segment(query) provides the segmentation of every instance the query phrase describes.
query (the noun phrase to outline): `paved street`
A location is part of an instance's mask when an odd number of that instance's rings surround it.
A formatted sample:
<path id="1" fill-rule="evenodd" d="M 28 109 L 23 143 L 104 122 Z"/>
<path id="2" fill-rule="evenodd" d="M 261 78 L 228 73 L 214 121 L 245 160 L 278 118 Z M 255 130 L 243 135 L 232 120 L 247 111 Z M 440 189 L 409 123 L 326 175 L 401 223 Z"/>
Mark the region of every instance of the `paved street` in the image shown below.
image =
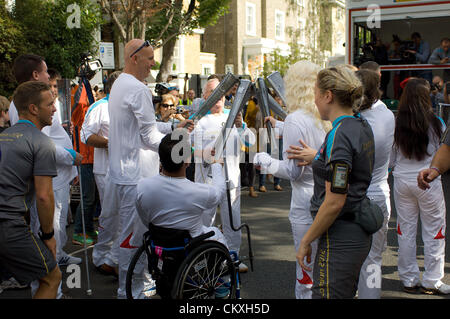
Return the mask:
<path id="1" fill-rule="evenodd" d="M 245 299 L 294 299 L 295 267 L 295 254 L 288 215 L 290 199 L 290 188 L 287 182 L 283 180 L 282 185 L 284 190 L 280 192 L 274 191 L 272 187 L 267 184 L 268 193 L 259 193 L 259 198 L 250 198 L 246 189 L 242 190 L 242 221 L 250 224 L 253 250 L 254 254 L 254 271 L 242 275 L 242 287 L 241 296 Z M 443 296 L 412 295 L 404 293 L 398 278 L 397 267 L 397 253 L 396 216 L 394 208 L 389 225 L 388 246 L 383 258 L 383 286 L 382 298 L 424 298 L 437 299 L 448 298 Z M 117 281 L 112 277 L 104 276 L 98 273 L 90 262 L 90 274 L 91 288 L 93 293 L 91 297 L 86 296 L 86 279 L 85 265 L 84 261 L 81 268 L 82 278 L 82 289 L 68 289 L 66 285 L 67 274 L 66 267 L 61 267 L 64 275 L 63 283 L 63 292 L 74 299 L 87 298 L 111 299 L 116 297 Z M 27 298 L 31 295 L 28 288 L 23 290 L 5 291 L 0 294 L 0 298 Z M 84 253 L 80 247 L 68 243 L 66 249 L 76 256 L 84 258 Z M 446 265 L 444 282 L 450 283 L 450 253 L 447 244 Z M 423 272 L 423 242 L 418 238 L 418 264 Z M 247 243 L 247 236 L 243 231 L 242 250 L 241 254 L 248 256 Z M 444 190 L 448 189 L 448 177 L 444 183 Z M 88 249 L 88 254 L 90 257 L 92 249 Z M 250 262 L 246 262 L 250 267 Z"/>

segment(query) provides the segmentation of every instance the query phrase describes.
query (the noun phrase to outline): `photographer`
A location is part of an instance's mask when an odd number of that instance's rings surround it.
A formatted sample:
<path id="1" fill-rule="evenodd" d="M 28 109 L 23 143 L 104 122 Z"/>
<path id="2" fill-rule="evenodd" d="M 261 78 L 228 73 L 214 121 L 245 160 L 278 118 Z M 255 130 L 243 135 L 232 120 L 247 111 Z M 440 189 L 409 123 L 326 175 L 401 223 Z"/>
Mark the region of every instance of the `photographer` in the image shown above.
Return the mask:
<path id="1" fill-rule="evenodd" d="M 436 48 L 431 55 L 429 59 L 428 63 L 433 64 L 446 64 L 450 63 L 450 39 L 448 38 L 443 38 L 440 43 L 440 47 Z M 445 71 L 444 69 L 444 81 L 450 81 L 450 69 L 446 69 Z"/>
<path id="2" fill-rule="evenodd" d="M 164 94 L 161 101 L 156 107 L 156 111 L 155 113 L 157 121 L 166 122 L 170 121 L 174 123 L 178 123 L 185 120 L 183 109 L 181 107 L 177 107 L 177 101 L 176 97 L 171 94 Z"/>
<path id="3" fill-rule="evenodd" d="M 432 81 L 431 90 L 430 96 L 431 98 L 433 110 L 436 110 L 439 104 L 440 103 L 444 103 L 444 82 L 440 76 L 434 76 Z"/>

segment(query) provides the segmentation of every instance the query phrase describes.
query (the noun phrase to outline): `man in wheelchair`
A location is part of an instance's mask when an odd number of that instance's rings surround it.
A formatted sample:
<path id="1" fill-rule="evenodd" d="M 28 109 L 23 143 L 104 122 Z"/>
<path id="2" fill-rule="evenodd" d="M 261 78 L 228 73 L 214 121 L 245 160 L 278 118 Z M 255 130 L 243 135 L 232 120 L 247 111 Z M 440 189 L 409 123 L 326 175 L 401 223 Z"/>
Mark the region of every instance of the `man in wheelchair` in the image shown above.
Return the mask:
<path id="1" fill-rule="evenodd" d="M 161 165 L 159 175 L 149 178 L 142 179 L 137 186 L 137 211 L 144 225 L 149 225 L 149 230 L 144 237 L 151 248 L 151 257 L 148 262 L 153 269 L 159 269 L 155 275 L 157 293 L 163 298 L 169 297 L 177 272 L 187 253 L 182 249 L 174 249 L 185 246 L 191 239 L 212 231 L 208 240 L 215 240 L 227 247 L 226 239 L 217 227 L 205 227 L 202 222 L 202 215 L 205 211 L 209 211 L 218 205 L 225 195 L 226 191 L 225 181 L 222 172 L 222 167 L 220 163 L 211 164 L 213 181 L 212 185 L 196 183 L 192 182 L 186 178 L 187 161 L 191 158 L 189 139 L 177 138 L 174 133 L 164 136 L 159 146 L 159 154 Z M 170 246 L 172 249 L 165 249 Z"/>

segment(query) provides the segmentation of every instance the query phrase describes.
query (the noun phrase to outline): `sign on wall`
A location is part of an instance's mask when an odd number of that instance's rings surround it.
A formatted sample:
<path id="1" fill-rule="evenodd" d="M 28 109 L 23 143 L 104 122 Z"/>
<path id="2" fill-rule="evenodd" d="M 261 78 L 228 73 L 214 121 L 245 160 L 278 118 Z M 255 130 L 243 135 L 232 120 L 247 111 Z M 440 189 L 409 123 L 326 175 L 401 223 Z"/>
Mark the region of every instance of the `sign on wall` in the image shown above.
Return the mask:
<path id="1" fill-rule="evenodd" d="M 115 69 L 114 52 L 114 43 L 112 42 L 100 42 L 99 45 L 99 57 L 103 65 L 103 69 Z"/>

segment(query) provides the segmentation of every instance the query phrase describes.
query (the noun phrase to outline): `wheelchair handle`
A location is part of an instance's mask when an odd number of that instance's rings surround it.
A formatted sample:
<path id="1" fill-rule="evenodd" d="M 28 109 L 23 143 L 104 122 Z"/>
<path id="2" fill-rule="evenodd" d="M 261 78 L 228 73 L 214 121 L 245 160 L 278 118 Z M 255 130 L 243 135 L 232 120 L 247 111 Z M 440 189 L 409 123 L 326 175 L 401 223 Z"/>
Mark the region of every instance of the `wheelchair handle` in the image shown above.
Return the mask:
<path id="1" fill-rule="evenodd" d="M 215 232 L 213 231 L 211 231 L 204 234 L 198 236 L 194 238 L 190 241 L 189 242 L 185 247 L 186 249 L 190 247 L 191 246 L 193 246 L 202 241 L 215 235 Z"/>

